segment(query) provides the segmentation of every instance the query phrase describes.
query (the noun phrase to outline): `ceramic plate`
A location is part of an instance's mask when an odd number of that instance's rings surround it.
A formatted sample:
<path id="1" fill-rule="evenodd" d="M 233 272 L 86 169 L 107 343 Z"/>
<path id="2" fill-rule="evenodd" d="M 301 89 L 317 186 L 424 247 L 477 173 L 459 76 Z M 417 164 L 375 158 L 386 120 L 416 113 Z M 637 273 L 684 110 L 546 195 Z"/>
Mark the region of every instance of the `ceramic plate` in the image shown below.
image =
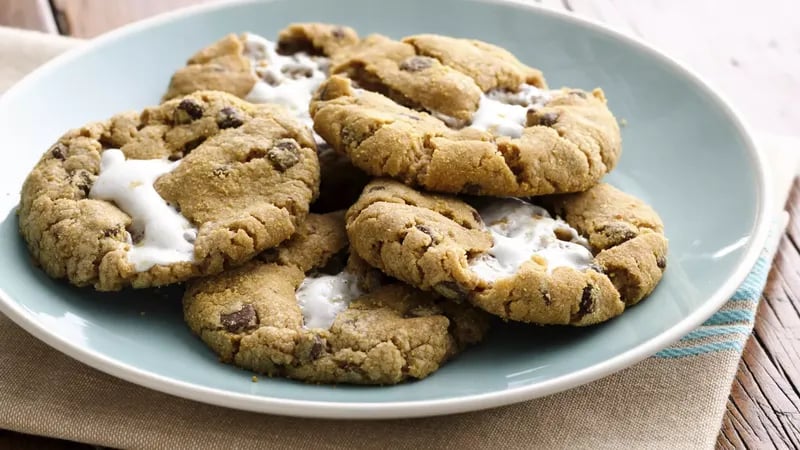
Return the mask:
<path id="1" fill-rule="evenodd" d="M 2 311 L 33 335 L 78 360 L 123 379 L 175 395 L 234 408 L 289 415 L 346 418 L 410 417 L 467 411 L 516 402 L 571 388 L 627 367 L 675 341 L 714 312 L 736 288 L 754 263 L 766 236 L 766 189 L 763 160 L 739 119 L 724 102 L 697 77 L 673 61 L 641 43 L 584 20 L 510 1 L 409 0 L 385 2 L 368 0 L 295 0 L 212 5 L 167 15 L 117 30 L 47 64 L 0 98 L 0 191 L 0 294 Z M 102 295 L 50 279 L 33 266 L 18 233 L 14 210 L 23 178 L 44 151 L 67 129 L 120 112 L 157 103 L 171 75 L 192 53 L 230 32 L 252 31 L 270 37 L 292 21 L 323 21 L 351 25 L 363 35 L 376 31 L 398 38 L 412 33 L 431 32 L 485 40 L 506 47 L 525 62 L 543 70 L 551 86 L 602 87 L 616 116 L 628 124 L 622 128 L 624 148 L 619 166 L 606 180 L 652 204 L 663 218 L 670 243 L 669 269 L 653 295 L 615 320 L 587 329 L 547 328 L 513 325 L 496 328 L 485 343 L 468 351 L 425 380 L 391 387 L 317 386 L 277 378 L 251 382 L 251 373 L 223 364 L 183 325 L 180 305 L 148 292 Z"/>

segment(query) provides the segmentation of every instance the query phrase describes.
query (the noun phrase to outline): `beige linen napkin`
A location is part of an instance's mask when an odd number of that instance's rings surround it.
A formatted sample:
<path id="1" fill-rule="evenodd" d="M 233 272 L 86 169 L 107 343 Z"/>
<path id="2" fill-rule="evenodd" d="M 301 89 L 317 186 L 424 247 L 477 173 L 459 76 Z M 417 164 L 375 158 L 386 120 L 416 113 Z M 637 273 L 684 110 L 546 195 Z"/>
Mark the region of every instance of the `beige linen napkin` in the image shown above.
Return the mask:
<path id="1" fill-rule="evenodd" d="M 153 391 L 112 377 L 84 365 L 46 346 L 0 314 L 0 428 L 109 446 L 131 448 L 409 448 L 609 448 L 712 448 L 718 435 L 725 406 L 744 343 L 752 327 L 754 313 L 777 240 L 773 240 L 753 273 L 730 303 L 704 325 L 673 346 L 628 369 L 585 386 L 544 398 L 486 411 L 433 418 L 379 421 L 330 421 L 291 418 L 242 412 L 193 402 Z M 0 91 L 40 63 L 79 41 L 0 28 Z M 784 202 L 789 188 L 783 188 L 779 204 Z"/>

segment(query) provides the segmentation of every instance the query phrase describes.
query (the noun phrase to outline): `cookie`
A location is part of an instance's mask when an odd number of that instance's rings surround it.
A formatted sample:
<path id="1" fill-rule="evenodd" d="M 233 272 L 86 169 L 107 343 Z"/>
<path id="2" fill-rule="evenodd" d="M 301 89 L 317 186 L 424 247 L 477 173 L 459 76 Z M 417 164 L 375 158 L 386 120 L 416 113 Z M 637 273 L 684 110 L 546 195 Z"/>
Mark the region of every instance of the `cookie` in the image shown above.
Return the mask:
<path id="1" fill-rule="evenodd" d="M 466 299 L 475 305 L 504 319 L 541 324 L 589 325 L 605 321 L 622 313 L 626 306 L 634 305 L 654 290 L 666 267 L 667 243 L 660 218 L 652 209 L 641 201 L 607 184 L 600 184 L 582 193 L 542 197 L 535 200 L 547 209 L 516 198 L 470 198 L 471 204 L 461 198 L 419 192 L 396 181 L 378 179 L 367 185 L 360 199 L 347 213 L 347 229 L 353 251 L 371 265 L 394 277 L 427 291 L 434 291 L 452 299 Z"/>
<path id="2" fill-rule="evenodd" d="M 215 276 L 190 281 L 184 297 L 184 312 L 187 325 L 225 362 L 261 373 L 320 383 L 392 384 L 409 379 L 425 378 L 465 347 L 481 340 L 488 328 L 488 315 L 466 304 L 459 304 L 397 282 L 389 282 L 354 256 L 343 269 L 342 251 L 346 251 L 347 242 L 342 211 L 323 215 L 311 214 L 297 235 L 283 245 L 236 269 Z"/>
<path id="3" fill-rule="evenodd" d="M 227 92 L 253 103 L 268 103 L 281 104 L 310 126 L 311 121 L 307 111 L 312 94 L 327 75 L 331 56 L 342 49 L 358 42 L 358 36 L 351 28 L 327 24 L 307 23 L 291 25 L 280 32 L 276 43 L 253 33 L 231 34 L 198 52 L 189 59 L 186 66 L 178 70 L 172 77 L 164 98 L 169 99 L 202 90 L 217 90 Z"/>
<path id="4" fill-rule="evenodd" d="M 136 288 L 162 285 L 217 272 L 242 263 L 289 238 L 304 219 L 318 188 L 319 170 L 313 138 L 308 129 L 281 108 L 269 105 L 252 105 L 224 92 L 200 92 L 134 113 L 126 113 L 67 132 L 42 157 L 24 182 L 18 214 L 20 230 L 35 260 L 52 277 L 65 278 L 77 286 L 92 286 L 99 290 L 117 290 L 129 285 Z"/>
<path id="5" fill-rule="evenodd" d="M 478 41 L 431 35 L 411 36 L 400 42 L 374 34 L 340 51 L 331 67 L 332 77 L 321 85 L 310 106 L 315 130 L 331 147 L 351 158 L 354 165 L 375 176 L 388 176 L 410 185 L 432 191 L 492 196 L 526 196 L 583 191 L 594 185 L 615 166 L 621 150 L 621 139 L 618 123 L 607 107 L 604 93 L 599 88 L 591 92 L 567 88 L 549 90 L 540 71 L 524 65 L 508 52 L 498 47 Z"/>

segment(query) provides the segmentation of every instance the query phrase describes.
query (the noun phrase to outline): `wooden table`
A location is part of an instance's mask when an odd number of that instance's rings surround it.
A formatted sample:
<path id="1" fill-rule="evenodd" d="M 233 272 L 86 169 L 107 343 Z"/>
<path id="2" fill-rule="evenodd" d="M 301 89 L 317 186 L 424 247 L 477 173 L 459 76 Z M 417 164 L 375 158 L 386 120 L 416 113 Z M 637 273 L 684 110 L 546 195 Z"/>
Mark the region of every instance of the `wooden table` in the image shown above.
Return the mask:
<path id="1" fill-rule="evenodd" d="M 797 0 L 765 0 L 758 3 L 744 0 L 534 0 L 540 4 L 598 20 L 653 44 L 682 61 L 716 86 L 758 131 L 800 136 L 800 5 Z M 747 343 L 729 401 L 717 444 L 717 448 L 800 448 L 800 281 L 800 183 L 796 183 L 787 206 L 792 217 L 788 230 L 783 238 L 760 305 L 753 334 Z M 0 24 L 83 37 L 91 37 L 118 26 L 164 11 L 209 0 L 1 0 Z M 87 445 L 18 434 L 0 430 L 0 448 L 88 449 Z"/>

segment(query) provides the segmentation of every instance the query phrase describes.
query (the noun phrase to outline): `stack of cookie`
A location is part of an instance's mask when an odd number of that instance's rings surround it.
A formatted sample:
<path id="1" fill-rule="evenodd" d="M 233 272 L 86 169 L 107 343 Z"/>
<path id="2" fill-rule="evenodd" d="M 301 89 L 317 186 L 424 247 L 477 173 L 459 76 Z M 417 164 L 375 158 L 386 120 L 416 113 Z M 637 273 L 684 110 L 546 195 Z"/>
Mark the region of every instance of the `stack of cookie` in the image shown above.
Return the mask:
<path id="1" fill-rule="evenodd" d="M 484 42 L 433 35 L 416 35 L 397 41 L 376 34 L 360 39 L 353 29 L 325 24 L 296 24 L 281 31 L 276 43 L 250 33 L 228 36 L 195 54 L 172 78 L 162 104 L 137 113 L 126 113 L 68 132 L 45 153 L 24 184 L 19 212 L 20 230 L 33 256 L 50 276 L 107 291 L 185 283 L 184 314 L 189 327 L 225 361 L 257 372 L 314 382 L 388 384 L 427 377 L 449 358 L 485 337 L 491 317 L 542 325 L 593 325 L 618 315 L 653 291 L 666 266 L 667 244 L 659 217 L 647 204 L 599 180 L 615 166 L 621 150 L 620 131 L 601 90 L 547 89 L 542 73 L 521 63 L 509 52 Z"/>

